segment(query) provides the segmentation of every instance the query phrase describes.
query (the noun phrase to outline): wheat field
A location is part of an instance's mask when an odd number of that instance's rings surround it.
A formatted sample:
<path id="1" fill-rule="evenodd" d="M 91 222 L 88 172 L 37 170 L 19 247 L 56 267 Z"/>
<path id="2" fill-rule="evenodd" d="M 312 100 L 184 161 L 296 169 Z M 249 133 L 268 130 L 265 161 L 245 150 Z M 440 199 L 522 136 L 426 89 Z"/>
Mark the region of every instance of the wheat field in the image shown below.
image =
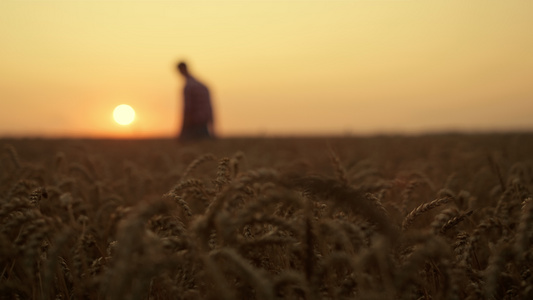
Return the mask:
<path id="1" fill-rule="evenodd" d="M 0 292 L 2 299 L 359 299 L 533 299 L 533 200 L 533 134 L 513 134 L 346 137 L 341 138 L 231 138 L 180 145 L 172 140 L 144 140 L 0 139 L 0 253 L 1 263 Z"/>

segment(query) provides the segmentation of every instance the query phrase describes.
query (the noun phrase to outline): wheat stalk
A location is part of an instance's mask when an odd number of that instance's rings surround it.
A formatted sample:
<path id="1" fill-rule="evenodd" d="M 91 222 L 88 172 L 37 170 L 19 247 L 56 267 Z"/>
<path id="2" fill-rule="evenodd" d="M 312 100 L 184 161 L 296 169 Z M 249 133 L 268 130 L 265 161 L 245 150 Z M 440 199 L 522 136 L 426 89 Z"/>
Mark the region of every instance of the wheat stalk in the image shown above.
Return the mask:
<path id="1" fill-rule="evenodd" d="M 182 181 L 190 175 L 191 172 L 201 164 L 205 162 L 214 160 L 216 159 L 214 155 L 209 153 L 210 154 L 205 154 L 199 157 L 190 163 L 187 167 L 183 173 L 181 177 L 181 181 Z"/>
<path id="2" fill-rule="evenodd" d="M 449 220 L 444 224 L 442 226 L 439 232 L 441 234 L 445 234 L 446 232 L 447 231 L 466 219 L 468 217 L 473 213 L 473 211 L 469 211 L 456 216 L 455 216 Z"/>
<path id="3" fill-rule="evenodd" d="M 19 155 L 18 154 L 15 148 L 11 145 L 6 145 L 5 144 L 4 149 L 7 153 L 10 159 L 14 166 L 18 169 L 20 169 L 22 166 Z"/>
<path id="4" fill-rule="evenodd" d="M 432 201 L 431 202 L 420 205 L 411 211 L 404 219 L 402 223 L 402 228 L 404 231 L 408 229 L 412 224 L 416 218 L 428 211 L 435 208 L 447 203 L 451 200 L 448 196 L 444 198 L 439 198 Z"/>
<path id="5" fill-rule="evenodd" d="M 269 280 L 264 276 L 262 271 L 257 269 L 252 266 L 239 255 L 233 249 L 227 248 L 226 248 L 213 251 L 209 254 L 214 258 L 223 258 L 228 260 L 237 270 L 237 274 L 242 277 L 242 279 L 249 282 L 254 288 L 258 299 L 273 299 L 273 289 Z"/>

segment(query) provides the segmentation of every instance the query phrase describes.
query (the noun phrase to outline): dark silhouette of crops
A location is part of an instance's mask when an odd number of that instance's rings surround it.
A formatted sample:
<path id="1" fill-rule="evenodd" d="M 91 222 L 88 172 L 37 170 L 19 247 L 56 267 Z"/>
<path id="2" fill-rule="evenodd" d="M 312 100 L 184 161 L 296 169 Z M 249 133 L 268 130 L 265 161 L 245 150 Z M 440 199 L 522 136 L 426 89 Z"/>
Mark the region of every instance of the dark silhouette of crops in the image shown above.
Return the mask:
<path id="1" fill-rule="evenodd" d="M 276 139 L 227 139 L 184 145 L 165 140 L 124 141 L 72 140 L 3 140 L 0 159 L 0 296 L 4 299 L 524 299 L 533 298 L 533 239 L 533 136 L 525 134 L 451 135 L 407 137 Z"/>

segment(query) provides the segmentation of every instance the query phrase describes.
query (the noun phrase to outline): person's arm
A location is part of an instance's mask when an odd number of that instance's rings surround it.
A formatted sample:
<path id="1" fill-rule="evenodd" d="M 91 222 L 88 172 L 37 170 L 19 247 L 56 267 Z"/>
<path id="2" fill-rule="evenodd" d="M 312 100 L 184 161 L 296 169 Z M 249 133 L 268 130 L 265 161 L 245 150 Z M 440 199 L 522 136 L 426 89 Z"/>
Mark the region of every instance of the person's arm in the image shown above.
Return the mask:
<path id="1" fill-rule="evenodd" d="M 183 111 L 183 124 L 186 125 L 191 125 L 193 122 L 193 116 L 194 112 L 193 108 L 194 104 L 194 94 L 191 88 L 187 86 L 185 86 L 183 94 L 184 94 Z"/>

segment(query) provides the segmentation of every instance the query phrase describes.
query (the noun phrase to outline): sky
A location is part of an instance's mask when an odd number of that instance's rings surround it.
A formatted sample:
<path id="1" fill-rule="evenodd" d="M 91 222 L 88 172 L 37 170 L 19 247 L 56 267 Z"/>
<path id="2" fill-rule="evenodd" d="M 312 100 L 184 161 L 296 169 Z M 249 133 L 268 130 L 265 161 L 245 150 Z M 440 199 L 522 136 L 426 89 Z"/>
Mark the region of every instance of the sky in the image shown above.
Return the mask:
<path id="1" fill-rule="evenodd" d="M 212 94 L 217 134 L 221 136 L 258 135 L 265 136 L 418 133 L 445 131 L 531 131 L 533 127 L 533 1 L 525 0 L 420 1 L 416 0 L 316 1 L 107 1 L 85 0 L 60 1 L 0 0 L 0 136 L 93 137 L 168 137 L 176 135 L 180 127 L 183 79 L 175 72 L 176 61 L 185 60 L 194 76 L 208 85 Z M 136 120 L 130 125 L 120 125 L 113 121 L 113 109 L 119 104 L 128 104 L 136 110 Z"/>

